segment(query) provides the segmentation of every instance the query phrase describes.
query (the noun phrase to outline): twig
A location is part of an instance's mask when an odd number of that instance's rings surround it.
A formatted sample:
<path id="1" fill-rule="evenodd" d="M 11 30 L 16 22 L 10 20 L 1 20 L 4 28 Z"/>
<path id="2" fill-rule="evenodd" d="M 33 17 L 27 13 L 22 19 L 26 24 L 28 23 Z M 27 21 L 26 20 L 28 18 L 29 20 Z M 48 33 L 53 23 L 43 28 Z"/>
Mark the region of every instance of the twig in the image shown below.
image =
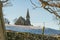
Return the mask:
<path id="1" fill-rule="evenodd" d="M 59 16 L 57 12 L 52 10 L 51 8 L 48 9 L 48 8 L 45 8 L 45 10 L 49 11 L 50 13 L 53 13 L 56 17 L 60 18 L 60 15 Z M 49 10 L 50 9 L 50 10 Z M 51 10 L 51 11 L 50 10 Z M 52 12 L 51 12 L 52 11 Z"/>
<path id="2" fill-rule="evenodd" d="M 10 0 L 5 0 L 7 1 L 2 1 L 0 2 L 4 3 L 8 1 Z"/>
<path id="3" fill-rule="evenodd" d="M 36 7 L 33 9 L 37 8 L 41 8 L 35 4 L 30 0 L 31 4 Z"/>

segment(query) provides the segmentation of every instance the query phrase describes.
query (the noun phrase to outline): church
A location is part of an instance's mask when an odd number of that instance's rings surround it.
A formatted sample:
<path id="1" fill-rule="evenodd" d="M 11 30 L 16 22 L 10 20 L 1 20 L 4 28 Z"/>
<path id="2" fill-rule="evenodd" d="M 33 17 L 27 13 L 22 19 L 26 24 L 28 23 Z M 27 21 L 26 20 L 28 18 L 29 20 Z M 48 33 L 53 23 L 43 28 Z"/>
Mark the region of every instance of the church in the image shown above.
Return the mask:
<path id="1" fill-rule="evenodd" d="M 27 12 L 26 19 L 21 16 L 19 17 L 15 23 L 15 25 L 26 25 L 31 26 L 30 17 L 29 13 L 29 9 L 27 9 Z"/>

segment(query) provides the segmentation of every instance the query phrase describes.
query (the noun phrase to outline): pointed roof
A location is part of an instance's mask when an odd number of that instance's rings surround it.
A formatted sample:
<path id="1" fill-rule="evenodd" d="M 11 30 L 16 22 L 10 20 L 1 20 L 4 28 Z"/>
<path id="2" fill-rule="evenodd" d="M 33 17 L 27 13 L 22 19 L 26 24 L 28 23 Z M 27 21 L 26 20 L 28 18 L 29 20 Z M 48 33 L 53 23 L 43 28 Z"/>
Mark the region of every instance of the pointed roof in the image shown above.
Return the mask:
<path id="1" fill-rule="evenodd" d="M 21 15 L 18 20 L 20 19 L 21 20 L 25 21 L 25 20 Z"/>
<path id="2" fill-rule="evenodd" d="M 30 18 L 29 11 L 29 9 L 27 9 L 27 13 L 26 18 Z"/>

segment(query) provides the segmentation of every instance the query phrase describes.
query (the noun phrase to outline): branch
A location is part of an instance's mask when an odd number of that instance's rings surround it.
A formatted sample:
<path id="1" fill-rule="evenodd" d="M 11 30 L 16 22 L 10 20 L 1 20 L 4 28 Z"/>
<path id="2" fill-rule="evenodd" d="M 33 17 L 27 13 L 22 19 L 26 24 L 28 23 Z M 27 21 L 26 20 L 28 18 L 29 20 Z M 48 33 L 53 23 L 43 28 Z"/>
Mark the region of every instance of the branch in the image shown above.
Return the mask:
<path id="1" fill-rule="evenodd" d="M 48 9 L 48 8 L 45 8 L 45 10 L 49 11 L 50 13 L 53 13 L 56 17 L 60 18 L 60 15 L 58 15 L 58 13 L 52 10 L 51 8 Z M 49 10 L 50 9 L 50 10 Z M 51 11 L 50 10 L 51 10 Z M 52 12 L 51 12 L 52 11 Z"/>
<path id="2" fill-rule="evenodd" d="M 35 4 L 30 0 L 31 4 L 34 6 L 36 7 L 34 8 L 41 8 Z"/>
<path id="3" fill-rule="evenodd" d="M 53 3 L 51 4 L 47 3 L 50 1 L 47 2 L 43 0 L 39 0 L 42 4 L 42 6 L 43 8 L 51 13 L 53 13 L 56 17 L 60 18 L 60 15 L 55 11 L 50 8 L 46 8 L 46 6 L 57 7 L 57 4 Z M 35 4 L 30 0 L 30 1 L 32 4 L 33 5 L 37 8 L 39 7 L 35 5 L 37 4 Z M 59 7 L 60 7 L 60 6 L 59 5 Z"/>
<path id="4" fill-rule="evenodd" d="M 59 8 L 60 7 L 60 3 L 56 4 L 54 3 L 50 4 L 47 2 L 43 0 L 39 0 L 42 4 L 42 6 L 43 8 L 51 13 L 53 13 L 56 17 L 60 18 L 60 15 L 55 11 L 50 8 L 46 8 L 46 6 L 57 7 Z"/>
<path id="5" fill-rule="evenodd" d="M 4 1 L 0 1 L 3 3 L 7 2 L 8 0 Z"/>
<path id="6" fill-rule="evenodd" d="M 50 12 L 51 13 L 53 13 L 52 10 L 47 9 L 49 8 L 43 8 L 46 10 Z"/>
<path id="7" fill-rule="evenodd" d="M 59 1 L 56 5 L 56 3 L 53 3 L 49 4 L 49 3 L 51 0 L 46 1 L 42 0 L 40 0 L 38 1 L 42 3 L 42 7 L 46 8 L 45 7 L 47 6 L 56 7 L 60 8 L 60 4 Z"/>

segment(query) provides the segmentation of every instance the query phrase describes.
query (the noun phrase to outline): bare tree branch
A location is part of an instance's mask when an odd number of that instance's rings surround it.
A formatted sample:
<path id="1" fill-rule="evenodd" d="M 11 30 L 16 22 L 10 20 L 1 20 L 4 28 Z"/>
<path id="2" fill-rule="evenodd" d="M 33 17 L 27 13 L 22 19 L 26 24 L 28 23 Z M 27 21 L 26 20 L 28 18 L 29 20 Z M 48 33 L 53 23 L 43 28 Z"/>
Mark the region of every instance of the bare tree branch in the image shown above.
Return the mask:
<path id="1" fill-rule="evenodd" d="M 60 3 L 54 4 L 56 3 L 53 3 L 49 4 L 49 3 L 43 0 L 38 0 L 42 3 L 42 7 L 46 10 L 55 15 L 56 17 L 60 18 L 60 15 L 55 11 L 50 8 L 46 8 L 46 6 L 56 7 L 60 8 Z"/>
<path id="2" fill-rule="evenodd" d="M 46 6 L 55 7 L 60 8 L 60 3 L 55 4 L 55 3 L 48 4 L 50 3 L 48 3 L 50 0 L 49 1 L 39 0 L 41 3 L 43 8 L 53 14 L 57 17 L 60 18 L 60 15 L 56 12 L 58 11 L 56 11 L 51 8 L 46 8 Z M 35 4 L 30 0 L 30 1 L 32 4 L 33 5 L 37 8 L 39 7 Z"/>
<path id="3" fill-rule="evenodd" d="M 36 7 L 34 8 L 40 8 L 40 7 L 33 3 L 32 0 L 30 0 L 31 4 L 34 6 Z"/>
<path id="4" fill-rule="evenodd" d="M 7 2 L 8 0 L 4 1 L 0 1 L 3 3 Z"/>
<path id="5" fill-rule="evenodd" d="M 47 6 L 56 7 L 60 8 L 60 4 L 59 1 L 56 5 L 56 3 L 52 3 L 50 4 L 48 3 L 49 1 L 40 0 L 38 1 L 42 3 L 42 7 L 45 8 Z"/>
<path id="6" fill-rule="evenodd" d="M 56 17 L 60 18 L 60 15 L 58 15 L 58 13 L 52 10 L 51 8 L 48 9 L 48 8 L 45 8 L 45 10 L 49 11 L 50 13 L 53 13 Z M 50 9 L 50 10 L 49 10 Z M 51 11 L 50 10 L 51 10 Z M 51 12 L 52 11 L 52 12 Z"/>

